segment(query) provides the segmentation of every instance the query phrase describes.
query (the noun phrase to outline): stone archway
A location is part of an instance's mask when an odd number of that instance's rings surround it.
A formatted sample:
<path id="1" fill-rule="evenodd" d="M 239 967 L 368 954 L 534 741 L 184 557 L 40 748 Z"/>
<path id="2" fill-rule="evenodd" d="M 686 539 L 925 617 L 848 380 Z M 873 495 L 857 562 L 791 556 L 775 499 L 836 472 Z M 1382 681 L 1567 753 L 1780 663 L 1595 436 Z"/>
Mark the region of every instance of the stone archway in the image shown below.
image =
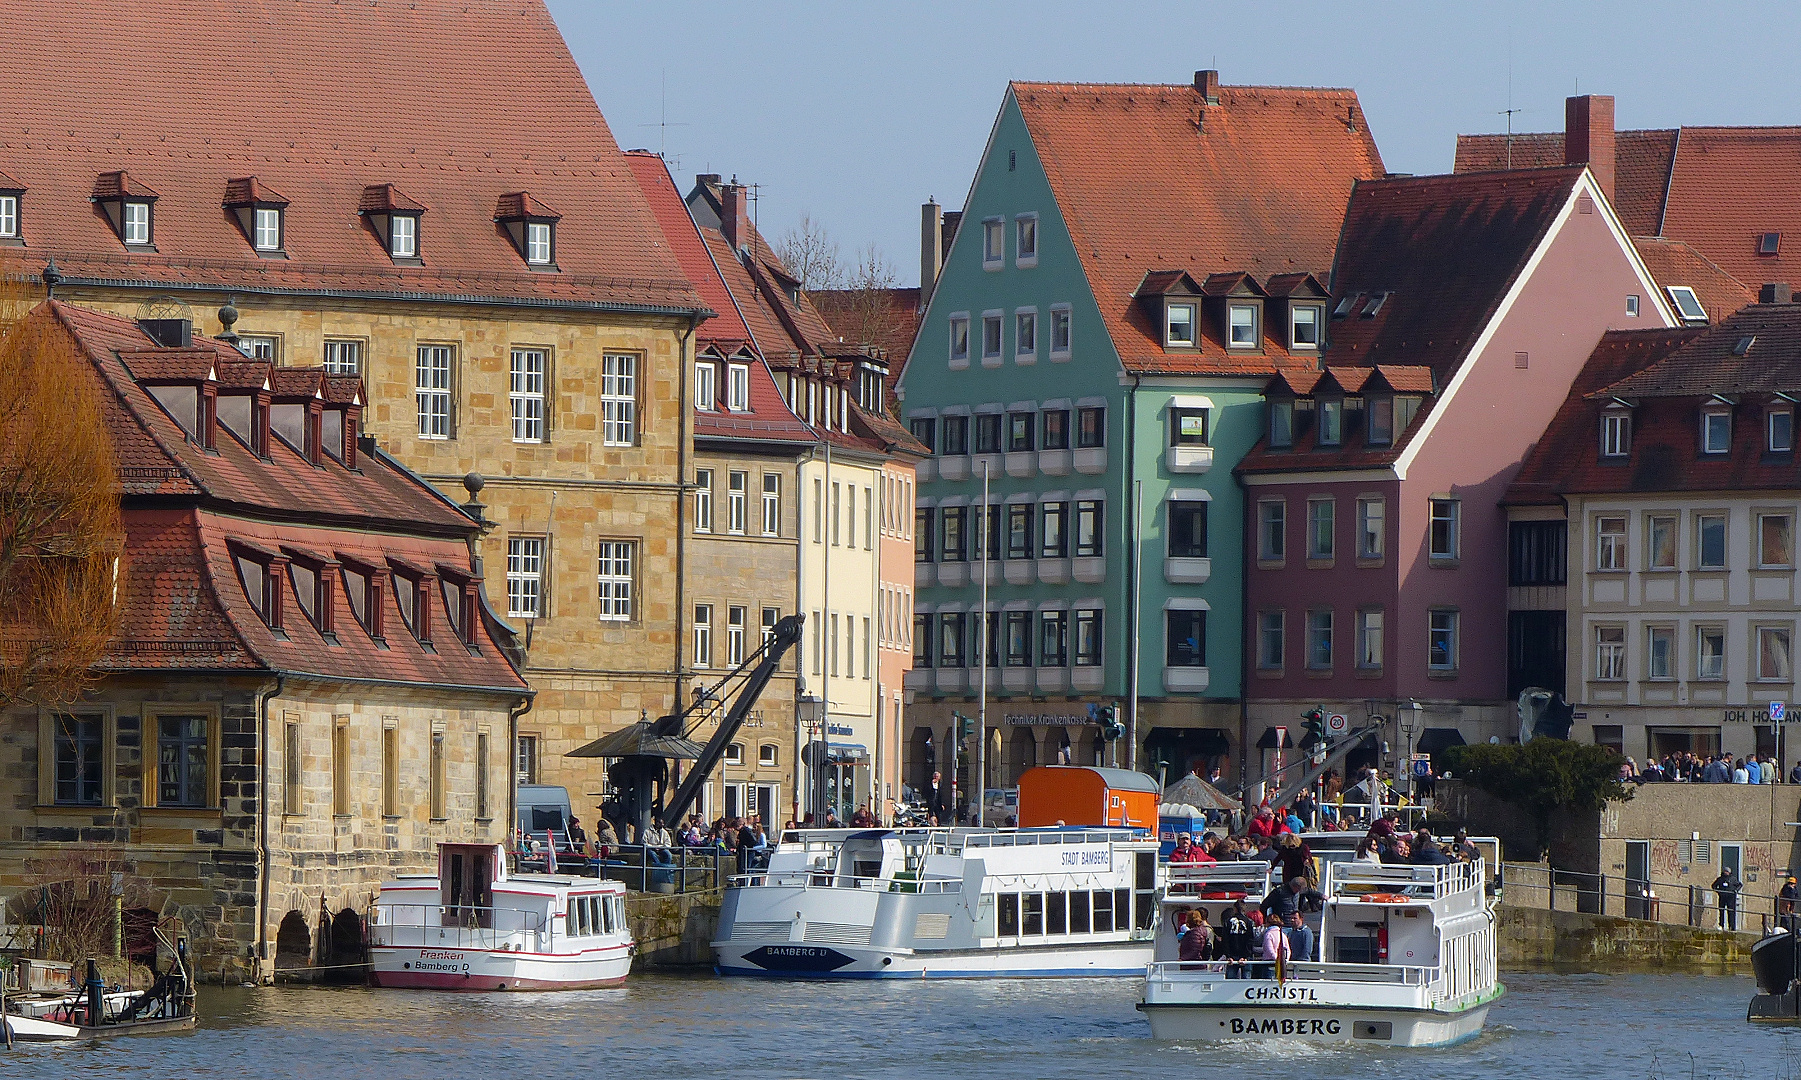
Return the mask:
<path id="1" fill-rule="evenodd" d="M 1008 786 L 1017 786 L 1020 776 L 1027 770 L 1036 766 L 1038 753 L 1037 739 L 1032 729 L 1028 727 L 1021 727 L 1014 730 L 1008 740 L 1007 758 L 1009 769 Z"/>
<path id="2" fill-rule="evenodd" d="M 331 920 L 331 954 L 321 959 L 333 969 L 326 974 L 332 981 L 359 982 L 363 980 L 363 971 L 357 966 L 367 963 L 363 917 L 349 908 L 343 908 Z"/>
<path id="3" fill-rule="evenodd" d="M 907 759 L 905 765 L 905 776 L 916 797 L 923 799 L 923 793 L 929 789 L 931 774 L 936 769 L 935 740 L 931 726 L 917 725 L 907 743 Z"/>
<path id="4" fill-rule="evenodd" d="M 305 914 L 291 909 L 283 918 L 279 926 L 276 941 L 275 966 L 277 970 L 307 968 L 313 965 L 312 936 Z"/>

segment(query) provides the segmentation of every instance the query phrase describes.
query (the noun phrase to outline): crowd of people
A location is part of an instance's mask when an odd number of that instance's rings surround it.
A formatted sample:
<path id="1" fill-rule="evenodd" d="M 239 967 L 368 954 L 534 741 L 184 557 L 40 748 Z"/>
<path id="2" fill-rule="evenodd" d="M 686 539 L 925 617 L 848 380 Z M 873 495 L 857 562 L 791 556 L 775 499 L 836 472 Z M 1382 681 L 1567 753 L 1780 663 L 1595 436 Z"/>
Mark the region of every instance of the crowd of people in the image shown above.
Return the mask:
<path id="1" fill-rule="evenodd" d="M 1763 784 L 1801 784 L 1801 760 L 1797 760 L 1785 779 L 1775 755 L 1757 753 L 1737 758 L 1729 754 L 1703 756 L 1681 751 L 1648 760 L 1641 768 L 1634 758 L 1628 757 L 1620 764 L 1621 781 L 1642 783 L 1665 782 Z"/>
<path id="2" fill-rule="evenodd" d="M 1247 910 L 1244 899 L 1233 900 L 1214 927 L 1208 907 L 1179 907 L 1172 911 L 1180 961 L 1225 961 L 1227 978 L 1265 978 L 1277 962 L 1318 960 L 1318 943 L 1305 915 L 1322 909 L 1325 898 L 1318 890 L 1318 870 L 1293 808 L 1281 814 L 1266 806 L 1259 809 L 1241 835 L 1222 835 L 1206 830 L 1198 838 L 1186 832 L 1178 836 L 1169 861 L 1173 866 L 1237 861 L 1266 863 L 1283 884 L 1267 893 L 1258 906 Z M 1423 828 L 1411 833 L 1398 828 L 1398 814 L 1391 811 L 1371 823 L 1356 848 L 1354 862 L 1370 865 L 1447 865 L 1479 859 L 1479 851 L 1461 828 L 1449 845 L 1441 843 Z"/>

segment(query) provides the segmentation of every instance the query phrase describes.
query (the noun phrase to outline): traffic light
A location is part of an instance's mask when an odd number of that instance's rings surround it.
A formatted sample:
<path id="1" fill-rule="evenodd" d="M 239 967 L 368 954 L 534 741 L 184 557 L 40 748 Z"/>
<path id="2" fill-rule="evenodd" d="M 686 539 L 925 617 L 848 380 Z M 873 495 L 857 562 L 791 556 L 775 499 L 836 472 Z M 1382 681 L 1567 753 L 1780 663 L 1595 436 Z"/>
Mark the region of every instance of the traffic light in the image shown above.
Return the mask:
<path id="1" fill-rule="evenodd" d="M 957 732 L 959 740 L 968 740 L 976 736 L 977 722 L 975 718 L 953 710 L 952 715 L 957 725 Z"/>
<path id="2" fill-rule="evenodd" d="M 1104 741 L 1112 741 L 1124 737 L 1126 733 L 1124 724 L 1119 721 L 1117 707 L 1113 705 L 1099 705 L 1091 703 L 1088 707 L 1089 721 L 1097 726 Z"/>
<path id="3" fill-rule="evenodd" d="M 1325 718 L 1322 707 L 1317 707 L 1302 715 L 1309 740 L 1319 743 L 1325 742 L 1327 738 Z"/>

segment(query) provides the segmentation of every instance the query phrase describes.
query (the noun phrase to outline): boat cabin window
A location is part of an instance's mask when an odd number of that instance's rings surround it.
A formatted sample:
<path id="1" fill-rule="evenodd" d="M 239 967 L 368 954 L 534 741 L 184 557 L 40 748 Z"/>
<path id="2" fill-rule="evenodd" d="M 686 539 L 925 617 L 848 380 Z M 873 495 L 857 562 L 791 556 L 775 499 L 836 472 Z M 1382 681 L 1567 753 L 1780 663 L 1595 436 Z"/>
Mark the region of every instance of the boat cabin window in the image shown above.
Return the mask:
<path id="1" fill-rule="evenodd" d="M 1020 929 L 1020 898 L 1017 893 L 1000 894 L 998 911 L 999 917 L 999 936 L 1018 936 Z"/>
<path id="2" fill-rule="evenodd" d="M 1113 909 L 1113 893 L 1106 891 L 1097 891 L 1092 894 L 1093 920 L 1092 933 L 1110 933 L 1114 930 Z"/>
<path id="3" fill-rule="evenodd" d="M 1046 896 L 1046 934 L 1061 935 L 1068 933 L 1067 909 L 1069 897 L 1063 893 L 1051 893 Z"/>
<path id="4" fill-rule="evenodd" d="M 590 926 L 590 905 L 591 897 L 576 897 L 571 899 L 570 906 L 573 924 L 569 929 L 574 936 L 587 936 L 591 933 Z"/>
<path id="5" fill-rule="evenodd" d="M 1091 932 L 1090 897 L 1087 892 L 1076 892 L 1069 895 L 1069 931 L 1073 934 L 1085 934 Z"/>
<path id="6" fill-rule="evenodd" d="M 1044 893 L 1027 893 L 1022 896 L 1023 916 L 1023 930 L 1026 935 L 1043 935 L 1045 931 L 1044 924 Z"/>

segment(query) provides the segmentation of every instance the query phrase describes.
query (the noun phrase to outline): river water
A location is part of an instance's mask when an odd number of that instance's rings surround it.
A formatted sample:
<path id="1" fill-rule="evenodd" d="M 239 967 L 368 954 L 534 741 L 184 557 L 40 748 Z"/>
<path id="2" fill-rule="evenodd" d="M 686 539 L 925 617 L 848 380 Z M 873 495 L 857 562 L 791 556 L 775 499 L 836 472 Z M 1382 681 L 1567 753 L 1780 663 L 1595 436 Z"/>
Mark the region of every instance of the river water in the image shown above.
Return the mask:
<path id="1" fill-rule="evenodd" d="M 1326 1077 L 1472 1077 L 1795 1080 L 1801 1077 L 1801 1030 L 1749 1026 L 1744 1010 L 1754 988 L 1748 977 L 1569 975 L 1516 972 L 1506 977 L 1510 993 L 1491 1011 L 1486 1034 L 1461 1046 L 1439 1051 L 1240 1046 L 1222 1049 L 1153 1042 L 1136 1010 L 1137 980 L 803 983 L 660 976 L 636 977 L 623 989 L 562 993 L 465 995 L 365 989 L 207 988 L 202 991 L 203 1027 L 191 1035 L 131 1038 L 77 1047 L 22 1047 L 0 1062 L 0 1077 L 65 1077 L 75 1070 L 116 1077 L 461 1080 L 582 1078 L 901 1078 L 923 1080 L 1152 1077 L 1275 1080 Z"/>

